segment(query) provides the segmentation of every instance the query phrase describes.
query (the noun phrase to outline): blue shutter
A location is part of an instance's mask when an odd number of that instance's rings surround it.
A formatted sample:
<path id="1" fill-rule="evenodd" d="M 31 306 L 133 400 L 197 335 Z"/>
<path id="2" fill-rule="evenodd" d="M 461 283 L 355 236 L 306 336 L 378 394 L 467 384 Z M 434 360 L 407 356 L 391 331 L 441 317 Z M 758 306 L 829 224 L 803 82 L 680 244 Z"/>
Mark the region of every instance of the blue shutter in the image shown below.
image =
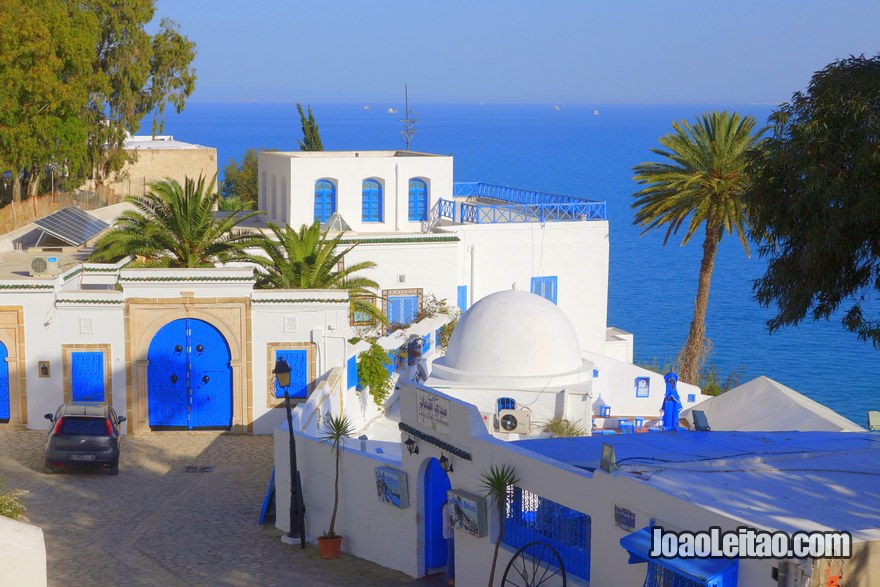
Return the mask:
<path id="1" fill-rule="evenodd" d="M 8 364 L 6 360 L 8 357 L 8 350 L 4 344 L 0 342 L 0 420 L 9 420 L 11 415 L 9 388 L 9 381 Z"/>
<path id="2" fill-rule="evenodd" d="M 104 391 L 104 352 L 72 352 L 71 357 L 71 397 L 73 402 L 105 402 Z"/>
<path id="3" fill-rule="evenodd" d="M 555 276 L 545 276 L 541 277 L 531 277 L 531 292 L 544 298 L 556 304 L 557 302 L 558 278 Z"/>
<path id="4" fill-rule="evenodd" d="M 369 179 L 363 181 L 362 188 L 362 221 L 367 222 L 382 222 L 382 190 L 381 185 L 377 180 Z"/>
<path id="5" fill-rule="evenodd" d="M 411 221 L 419 221 L 427 219 L 427 209 L 428 191 L 426 182 L 420 179 L 411 179 L 409 182 L 409 196 L 408 203 L 409 212 L 408 219 Z"/>
<path id="6" fill-rule="evenodd" d="M 336 190 L 334 184 L 328 180 L 318 180 L 315 184 L 314 211 L 314 219 L 323 223 L 336 211 Z"/>
<path id="7" fill-rule="evenodd" d="M 292 350 L 275 350 L 275 362 L 282 358 L 287 362 L 291 369 L 290 378 L 290 384 L 288 391 L 291 398 L 305 399 L 308 395 L 309 376 L 308 361 L 308 350 L 304 349 L 296 349 Z M 277 379 L 274 383 L 275 389 L 275 398 L 284 398 L 284 389 L 277 385 Z"/>
<path id="8" fill-rule="evenodd" d="M 347 360 L 347 387 L 350 389 L 355 388 L 360 389 L 358 377 L 357 355 L 354 355 Z"/>
<path id="9" fill-rule="evenodd" d="M 467 310 L 468 294 L 468 285 L 459 285 L 457 289 L 457 305 L 461 312 L 465 312 Z"/>

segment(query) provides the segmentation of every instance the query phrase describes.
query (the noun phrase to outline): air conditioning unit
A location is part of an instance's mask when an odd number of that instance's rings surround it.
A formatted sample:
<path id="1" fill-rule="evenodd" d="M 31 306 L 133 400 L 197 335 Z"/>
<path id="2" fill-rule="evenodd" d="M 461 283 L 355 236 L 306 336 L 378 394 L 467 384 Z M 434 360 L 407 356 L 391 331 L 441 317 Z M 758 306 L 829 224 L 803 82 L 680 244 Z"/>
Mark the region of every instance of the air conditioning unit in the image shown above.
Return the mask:
<path id="1" fill-rule="evenodd" d="M 530 430 L 530 412 L 522 409 L 518 410 L 505 409 L 498 412 L 498 419 L 500 431 L 508 433 L 528 434 Z"/>
<path id="2" fill-rule="evenodd" d="M 59 260 L 57 256 L 39 256 L 33 258 L 30 264 L 30 276 L 55 275 L 59 272 Z"/>

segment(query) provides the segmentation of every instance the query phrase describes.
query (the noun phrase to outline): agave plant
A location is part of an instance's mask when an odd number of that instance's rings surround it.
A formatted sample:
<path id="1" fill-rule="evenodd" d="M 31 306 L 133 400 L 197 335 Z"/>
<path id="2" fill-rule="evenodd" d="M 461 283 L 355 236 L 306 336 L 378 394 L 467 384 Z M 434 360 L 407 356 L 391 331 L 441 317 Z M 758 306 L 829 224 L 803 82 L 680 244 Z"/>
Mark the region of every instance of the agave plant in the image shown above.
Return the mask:
<path id="1" fill-rule="evenodd" d="M 334 416 L 330 415 L 324 421 L 322 429 L 323 433 L 319 440 L 320 443 L 330 445 L 331 451 L 335 452 L 335 472 L 334 503 L 329 528 L 323 536 L 326 538 L 336 538 L 335 527 L 338 509 L 339 493 L 339 472 L 341 448 L 346 438 L 352 435 L 354 428 L 353 424 L 347 416 Z"/>
<path id="2" fill-rule="evenodd" d="M 505 516 L 505 508 L 508 489 L 519 482 L 514 466 L 505 465 L 499 466 L 492 465 L 489 470 L 481 472 L 481 485 L 486 491 L 486 497 L 495 499 L 499 519 L 498 534 L 495 546 L 489 578 L 488 587 L 493 587 L 498 555 L 503 535 L 503 527 Z"/>

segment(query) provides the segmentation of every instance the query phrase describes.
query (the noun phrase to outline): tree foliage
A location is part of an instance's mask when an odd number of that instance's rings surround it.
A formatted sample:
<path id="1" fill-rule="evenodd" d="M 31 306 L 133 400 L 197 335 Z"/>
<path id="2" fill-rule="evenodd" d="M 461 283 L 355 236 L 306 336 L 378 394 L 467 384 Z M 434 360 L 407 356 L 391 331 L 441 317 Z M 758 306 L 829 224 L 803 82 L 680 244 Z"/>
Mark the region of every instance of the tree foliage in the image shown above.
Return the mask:
<path id="1" fill-rule="evenodd" d="M 680 359 L 680 376 L 683 381 L 697 383 L 701 359 L 705 353 L 705 320 L 712 274 L 719 242 L 725 233 L 735 233 L 748 254 L 747 228 L 748 220 L 742 194 L 749 185 L 748 162 L 749 153 L 760 146 L 761 131 L 755 132 L 757 122 L 753 117 L 723 112 L 712 112 L 701 115 L 693 125 L 684 120 L 673 123 L 674 132 L 658 139 L 663 148 L 653 148 L 652 152 L 664 159 L 635 166 L 635 181 L 646 186 L 634 195 L 635 223 L 644 227 L 643 235 L 651 229 L 667 226 L 663 245 L 684 226 L 683 246 L 703 227 L 704 232 L 703 251 L 693 316 L 688 337 Z"/>
<path id="2" fill-rule="evenodd" d="M 0 27 L 0 173 L 9 171 L 9 177 L 3 177 L 5 191 L 19 201 L 22 191 L 30 195 L 44 168 L 52 163 L 67 164 L 69 170 L 75 173 L 85 158 L 88 129 L 81 115 L 89 96 L 90 76 L 98 27 L 96 16 L 76 3 L 51 0 L 14 1 L 4 0 L 0 5 L 7 26 Z"/>
<path id="3" fill-rule="evenodd" d="M 391 385 L 390 374 L 386 367 L 392 362 L 385 350 L 376 343 L 372 343 L 369 349 L 359 355 L 357 366 L 358 381 L 363 388 L 367 388 L 376 405 L 381 407 L 391 392 Z"/>
<path id="4" fill-rule="evenodd" d="M 270 224 L 271 236 L 258 239 L 254 244 L 259 252 L 243 255 L 240 260 L 250 262 L 261 268 L 257 278 L 257 287 L 269 289 L 348 289 L 351 301 L 351 311 L 365 313 L 380 324 L 386 321 L 380 310 L 372 303 L 379 285 L 373 280 L 356 274 L 376 266 L 374 262 L 364 261 L 345 266 L 341 259 L 357 245 L 343 248 L 340 244 L 343 234 L 339 234 L 332 238 L 321 227 L 320 222 L 316 221 L 311 225 L 302 225 L 299 230 Z"/>
<path id="5" fill-rule="evenodd" d="M 243 209 L 256 209 L 258 196 L 258 155 L 256 150 L 248 148 L 239 166 L 233 158 L 224 169 L 224 178 L 221 189 L 221 193 L 224 199 L 235 198 L 240 202 Z"/>
<path id="6" fill-rule="evenodd" d="M 768 267 L 754 288 L 757 300 L 764 306 L 776 305 L 776 315 L 767 323 L 771 331 L 798 324 L 808 316 L 815 320 L 828 319 L 841 309 L 844 327 L 880 348 L 880 319 L 876 305 L 864 304 L 880 291 L 880 54 L 872 58 L 861 56 L 838 60 L 813 75 L 806 92 L 797 92 L 771 115 L 772 133 L 765 151 L 754 158 L 754 184 L 746 195 L 753 227 L 752 236 L 759 245 L 760 254 L 769 259 Z"/>
<path id="7" fill-rule="evenodd" d="M 307 116 L 304 112 L 301 104 L 297 103 L 296 106 L 300 119 L 303 136 L 303 140 L 297 140 L 301 151 L 323 151 L 324 149 L 319 133 L 319 129 L 312 113 L 310 105 L 307 108 Z"/>
<path id="8" fill-rule="evenodd" d="M 194 90 L 196 78 L 195 70 L 189 66 L 195 56 L 195 44 L 182 34 L 177 23 L 170 19 L 162 18 L 159 32 L 151 38 L 152 56 L 150 62 L 150 78 L 148 84 L 148 103 L 153 112 L 152 133 L 153 137 L 164 131 L 165 111 L 166 105 L 170 102 L 178 113 L 183 111 L 186 99 Z"/>
<path id="9" fill-rule="evenodd" d="M 214 192 L 215 183 L 213 179 L 208 183 L 201 176 L 197 181 L 187 178 L 183 187 L 176 180 L 167 180 L 153 184 L 146 196 L 126 198 L 136 209 L 124 212 L 111 230 L 104 234 L 95 245 L 91 260 L 99 262 L 114 262 L 127 256 L 133 256 L 139 259 L 140 264 L 148 266 L 194 268 L 209 267 L 241 256 L 243 248 L 252 242 L 253 236 L 235 230 L 238 224 L 256 214 L 255 212 L 233 215 L 216 220 L 213 211 L 220 194 Z"/>

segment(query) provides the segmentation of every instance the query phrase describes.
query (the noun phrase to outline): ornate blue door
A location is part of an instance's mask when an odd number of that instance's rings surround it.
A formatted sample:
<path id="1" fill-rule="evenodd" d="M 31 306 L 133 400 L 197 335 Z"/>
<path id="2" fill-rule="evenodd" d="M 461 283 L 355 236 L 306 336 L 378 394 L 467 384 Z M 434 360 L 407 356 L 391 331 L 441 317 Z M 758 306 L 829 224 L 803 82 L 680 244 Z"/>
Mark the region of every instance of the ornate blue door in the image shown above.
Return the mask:
<path id="1" fill-rule="evenodd" d="M 153 337 L 148 352 L 148 399 L 149 423 L 151 427 L 196 428 L 230 428 L 232 419 L 232 379 L 229 348 L 221 333 L 214 327 L 203 321 L 195 319 L 178 319 L 166 325 Z"/>
<path id="2" fill-rule="evenodd" d="M 9 421 L 11 412 L 10 407 L 9 380 L 8 364 L 6 360 L 8 357 L 8 350 L 4 344 L 0 342 L 0 421 Z"/>
<path id="3" fill-rule="evenodd" d="M 104 353 L 99 351 L 90 351 L 86 352 L 71 352 L 71 397 L 74 402 L 105 402 L 104 384 L 105 380 L 104 365 Z"/>
<path id="4" fill-rule="evenodd" d="M 424 476 L 424 520 L 425 542 L 425 574 L 430 574 L 441 571 L 447 565 L 447 543 L 443 536 L 442 506 L 447 502 L 447 492 L 451 487 L 450 480 L 437 459 L 431 458 L 426 468 Z"/>
<path id="5" fill-rule="evenodd" d="M 416 319 L 419 310 L 418 295 L 389 295 L 387 298 L 387 316 L 389 324 L 398 324 L 409 325 Z"/>

